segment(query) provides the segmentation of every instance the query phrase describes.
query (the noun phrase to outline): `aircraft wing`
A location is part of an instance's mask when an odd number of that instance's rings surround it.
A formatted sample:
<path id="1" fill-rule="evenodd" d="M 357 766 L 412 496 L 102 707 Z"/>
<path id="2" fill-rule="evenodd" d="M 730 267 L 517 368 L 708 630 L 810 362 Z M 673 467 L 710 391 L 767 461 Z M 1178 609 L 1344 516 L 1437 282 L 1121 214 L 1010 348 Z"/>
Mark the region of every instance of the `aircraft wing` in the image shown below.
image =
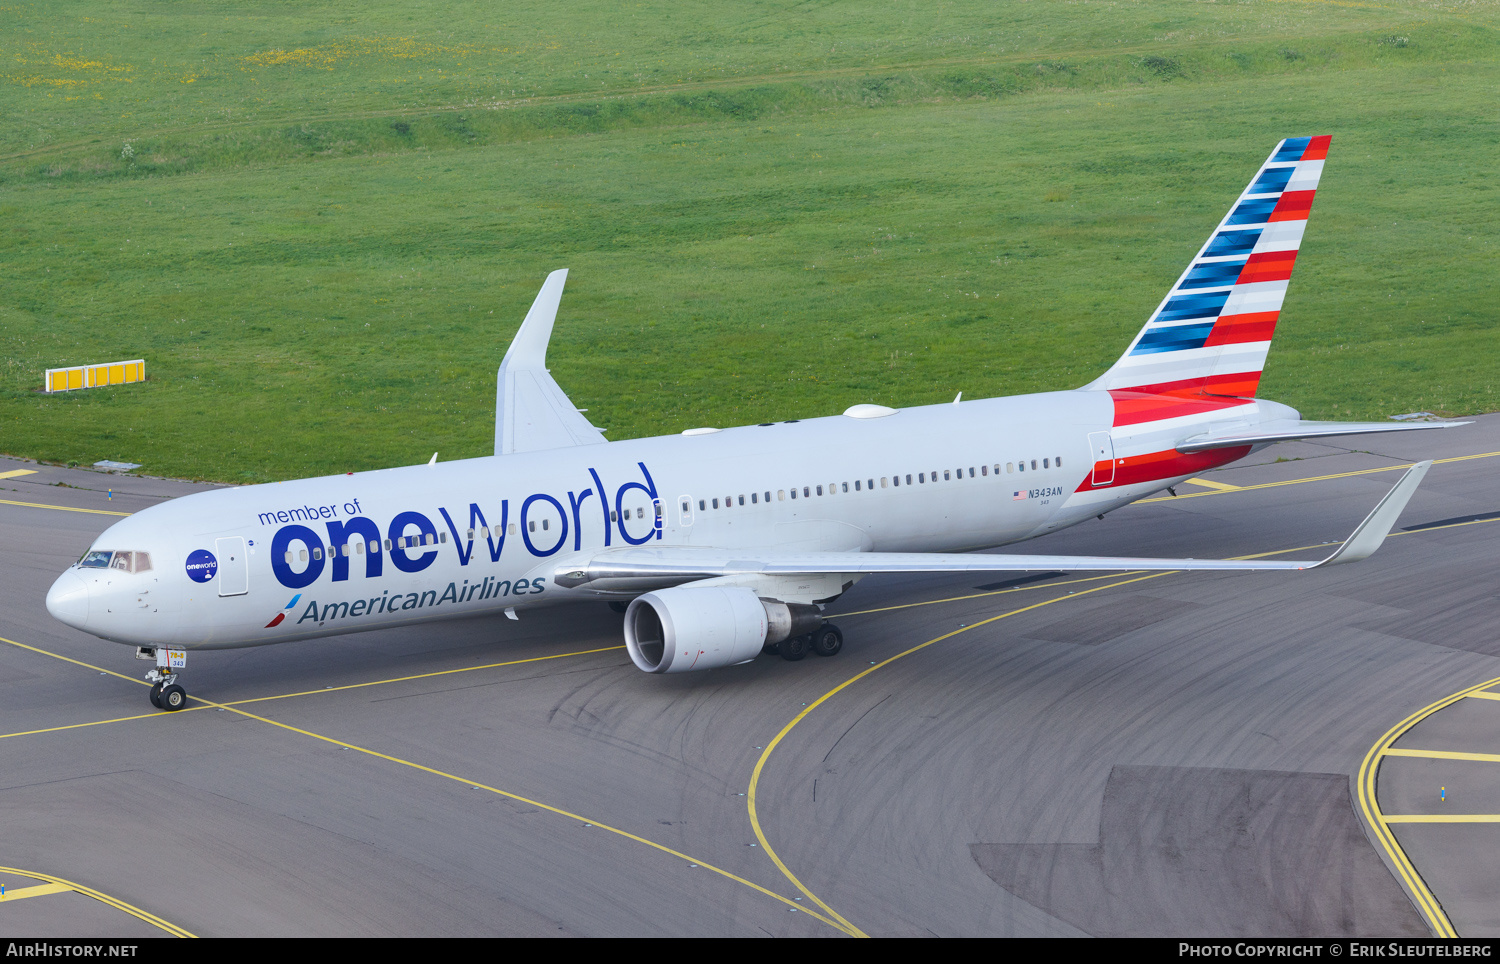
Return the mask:
<path id="1" fill-rule="evenodd" d="M 1358 561 L 1371 555 L 1380 546 L 1433 462 L 1426 461 L 1413 465 L 1345 541 L 1331 554 L 1322 560 L 1192 559 L 976 553 L 968 554 L 779 551 L 773 547 L 762 550 L 727 550 L 691 547 L 669 547 L 604 550 L 584 562 L 564 563 L 553 576 L 560 586 L 607 592 L 641 592 L 709 579 L 830 574 L 861 575 L 876 573 L 1049 571 L 1300 570 Z"/>
<path id="2" fill-rule="evenodd" d="M 606 442 L 600 430 L 592 425 L 569 400 L 545 367 L 545 357 L 568 270 L 564 269 L 550 273 L 499 367 L 497 388 L 495 455 Z"/>
<path id="3" fill-rule="evenodd" d="M 1254 431 L 1208 434 L 1192 437 L 1177 445 L 1177 451 L 1188 454 L 1209 450 L 1247 445 L 1261 445 L 1290 440 L 1316 439 L 1355 435 L 1448 428 L 1471 424 L 1467 422 L 1437 422 L 1394 424 L 1387 422 L 1338 422 L 1283 419 L 1264 422 L 1257 425 Z"/>

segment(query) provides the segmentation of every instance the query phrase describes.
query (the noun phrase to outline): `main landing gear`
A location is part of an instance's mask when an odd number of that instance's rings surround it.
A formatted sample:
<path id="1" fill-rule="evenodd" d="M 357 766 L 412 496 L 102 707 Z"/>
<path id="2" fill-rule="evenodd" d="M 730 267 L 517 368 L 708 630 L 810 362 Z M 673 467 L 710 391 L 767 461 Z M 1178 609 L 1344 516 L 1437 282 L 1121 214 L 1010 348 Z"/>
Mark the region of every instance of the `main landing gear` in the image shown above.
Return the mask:
<path id="1" fill-rule="evenodd" d="M 824 623 L 820 628 L 812 633 L 788 638 L 767 648 L 779 652 L 783 659 L 790 661 L 802 660 L 810 651 L 819 656 L 830 657 L 835 655 L 841 650 L 843 643 L 843 635 L 840 629 L 831 623 Z"/>
<path id="2" fill-rule="evenodd" d="M 187 702 L 187 695 L 185 689 L 177 683 L 177 674 L 172 671 L 172 655 L 177 655 L 179 667 L 185 662 L 185 653 L 172 654 L 165 648 L 156 648 L 153 653 L 145 649 L 138 651 L 138 658 L 156 658 L 156 668 L 146 674 L 144 678 L 153 684 L 149 692 L 149 699 L 153 706 L 166 711 L 175 711 L 183 708 Z"/>

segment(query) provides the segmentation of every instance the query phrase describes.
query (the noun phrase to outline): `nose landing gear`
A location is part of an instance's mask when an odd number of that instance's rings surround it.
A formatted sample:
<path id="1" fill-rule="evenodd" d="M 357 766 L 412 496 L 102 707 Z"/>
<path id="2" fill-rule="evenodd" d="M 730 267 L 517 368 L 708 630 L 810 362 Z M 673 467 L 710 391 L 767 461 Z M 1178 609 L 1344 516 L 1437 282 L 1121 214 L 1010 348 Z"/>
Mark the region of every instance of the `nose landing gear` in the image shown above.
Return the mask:
<path id="1" fill-rule="evenodd" d="M 144 678 L 153 683 L 149 693 L 149 699 L 153 706 L 166 711 L 175 711 L 184 707 L 188 701 L 185 689 L 177 683 L 177 674 L 171 670 L 185 666 L 185 652 L 158 648 L 151 650 L 143 648 L 138 651 L 138 658 L 156 659 L 156 668 L 147 673 Z"/>

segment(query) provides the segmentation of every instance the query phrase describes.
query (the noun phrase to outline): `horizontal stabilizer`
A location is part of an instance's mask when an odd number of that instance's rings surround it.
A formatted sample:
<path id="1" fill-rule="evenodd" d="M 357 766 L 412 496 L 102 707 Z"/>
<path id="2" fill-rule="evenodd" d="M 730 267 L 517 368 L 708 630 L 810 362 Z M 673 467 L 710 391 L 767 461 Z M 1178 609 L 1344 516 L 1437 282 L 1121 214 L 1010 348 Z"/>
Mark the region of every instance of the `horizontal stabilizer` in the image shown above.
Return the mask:
<path id="1" fill-rule="evenodd" d="M 606 442 L 602 433 L 587 420 L 565 395 L 545 367 L 545 357 L 568 271 L 563 268 L 549 275 L 516 335 L 498 371 L 495 447 L 496 455 Z"/>
<path id="2" fill-rule="evenodd" d="M 1389 532 L 1432 463 L 1428 461 L 1414 465 L 1337 550 L 1322 560 L 1201 559 L 973 553 L 968 554 L 853 552 L 811 552 L 670 547 L 606 550 L 581 563 L 577 560 L 561 565 L 552 578 L 559 586 L 606 592 L 640 592 L 722 577 L 770 577 L 825 574 L 866 575 L 876 573 L 901 573 L 1046 571 L 1303 570 L 1364 559 L 1372 554 Z"/>
<path id="3" fill-rule="evenodd" d="M 1249 445 L 1262 445 L 1289 440 L 1318 439 L 1369 434 L 1459 427 L 1470 422 L 1438 422 L 1393 424 L 1386 422 L 1349 422 L 1309 421 L 1285 419 L 1262 422 L 1252 431 L 1207 434 L 1190 438 L 1176 446 L 1177 451 L 1188 454 L 1215 449 L 1231 448 Z"/>

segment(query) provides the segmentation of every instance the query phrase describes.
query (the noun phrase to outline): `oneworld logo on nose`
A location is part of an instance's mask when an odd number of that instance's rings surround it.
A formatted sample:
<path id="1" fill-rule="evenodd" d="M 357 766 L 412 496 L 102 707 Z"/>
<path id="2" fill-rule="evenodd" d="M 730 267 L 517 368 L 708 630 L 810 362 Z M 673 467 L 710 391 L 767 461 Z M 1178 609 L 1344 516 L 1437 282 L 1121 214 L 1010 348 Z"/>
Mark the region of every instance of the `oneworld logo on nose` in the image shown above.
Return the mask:
<path id="1" fill-rule="evenodd" d="M 187 558 L 185 568 L 189 578 L 200 583 L 205 583 L 214 577 L 217 571 L 218 564 L 215 556 L 207 550 L 200 549 L 192 552 Z"/>

